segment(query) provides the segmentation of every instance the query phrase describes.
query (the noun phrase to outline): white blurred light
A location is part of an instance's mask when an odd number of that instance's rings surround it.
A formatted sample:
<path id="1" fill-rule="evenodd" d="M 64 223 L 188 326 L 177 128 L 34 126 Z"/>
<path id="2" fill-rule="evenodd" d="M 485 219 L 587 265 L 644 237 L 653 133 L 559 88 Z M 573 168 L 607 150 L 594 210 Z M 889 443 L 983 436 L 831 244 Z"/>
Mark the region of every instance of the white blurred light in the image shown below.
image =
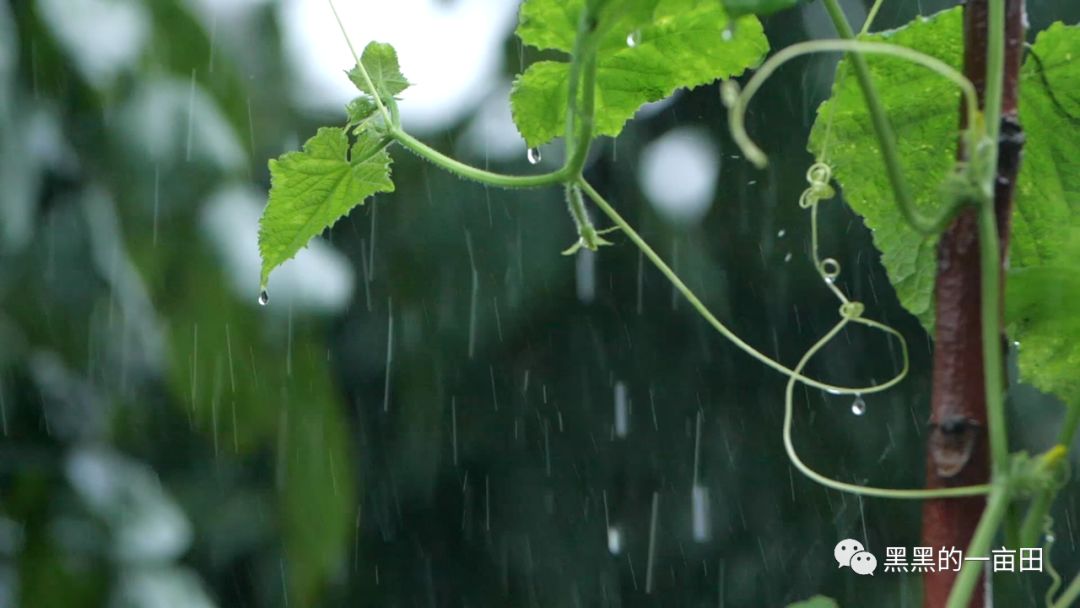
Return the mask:
<path id="1" fill-rule="evenodd" d="M 144 7 L 129 0 L 38 0 L 38 7 L 44 20 L 88 82 L 98 88 L 107 87 L 122 70 L 134 64 L 140 55 L 151 29 L 150 17 Z"/>
<path id="2" fill-rule="evenodd" d="M 641 154 L 639 178 L 644 193 L 660 215 L 675 223 L 690 224 L 699 222 L 707 212 L 713 202 L 720 165 L 720 155 L 710 135 L 702 129 L 694 127 L 681 127 L 671 130 L 646 146 Z"/>
<path id="3" fill-rule="evenodd" d="M 459 0 L 452 2 L 433 0 L 396 0 L 392 2 L 338 2 L 336 7 L 358 54 L 372 40 L 392 44 L 397 51 L 403 74 L 413 84 L 401 96 L 402 121 L 412 132 L 429 132 L 448 127 L 472 111 L 498 81 L 502 57 L 501 48 L 515 21 L 518 3 L 504 0 Z M 321 110 L 339 111 L 358 92 L 343 72 L 356 64 L 327 3 L 308 0 L 287 0 L 282 3 L 281 18 L 291 61 L 301 85 L 295 89 L 299 103 Z"/>
<path id="4" fill-rule="evenodd" d="M 247 152 L 215 99 L 194 78 L 146 77 L 125 104 L 119 118 L 124 126 L 123 133 L 137 155 L 144 156 L 157 164 L 167 165 L 192 160 L 208 162 L 223 169 L 238 170 L 246 165 Z"/>
<path id="5" fill-rule="evenodd" d="M 226 187 L 213 194 L 203 207 L 201 221 L 202 229 L 210 237 L 222 260 L 231 286 L 239 298 L 254 306 L 257 302 L 261 264 L 258 246 L 258 219 L 266 201 L 264 194 L 244 186 L 235 185 Z M 268 310 L 286 312 L 291 309 L 296 311 L 335 312 L 342 310 L 350 301 L 354 288 L 354 274 L 350 263 L 344 256 L 316 237 L 293 258 L 280 266 L 271 274 L 269 287 L 270 305 Z"/>
<path id="6" fill-rule="evenodd" d="M 620 530 L 617 526 L 608 527 L 607 534 L 608 548 L 610 553 L 613 555 L 617 555 L 621 553 L 622 547 L 622 535 Z"/>
<path id="7" fill-rule="evenodd" d="M 461 139 L 461 145 L 465 147 L 467 152 L 475 157 L 506 162 L 526 158 L 526 146 L 513 121 L 509 101 L 511 86 L 510 81 L 504 81 L 493 89 L 471 119 Z"/>

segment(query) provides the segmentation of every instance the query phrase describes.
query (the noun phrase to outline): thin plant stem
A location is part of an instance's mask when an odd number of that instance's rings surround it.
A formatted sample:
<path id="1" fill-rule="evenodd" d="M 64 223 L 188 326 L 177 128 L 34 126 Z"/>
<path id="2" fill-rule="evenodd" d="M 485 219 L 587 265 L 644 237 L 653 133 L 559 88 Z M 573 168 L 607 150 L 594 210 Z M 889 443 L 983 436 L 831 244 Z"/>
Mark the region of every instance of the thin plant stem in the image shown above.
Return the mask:
<path id="1" fill-rule="evenodd" d="M 553 172 L 534 175 L 506 175 L 477 168 L 461 162 L 437 151 L 400 128 L 395 127 L 390 130 L 391 136 L 399 143 L 422 158 L 443 169 L 460 177 L 493 186 L 507 188 L 533 188 L 564 183 L 571 175 L 566 166 Z"/>
<path id="2" fill-rule="evenodd" d="M 1041 490 L 1033 498 L 1020 528 L 1018 543 L 1019 547 L 1033 546 L 1038 540 L 1053 502 L 1060 489 L 1056 487 Z M 1066 417 L 1059 432 L 1057 444 L 1066 450 L 1070 448 L 1078 426 L 1080 422 L 1080 407 L 1068 407 L 1066 411 Z"/>
<path id="3" fill-rule="evenodd" d="M 873 23 L 879 11 L 883 4 L 883 0 L 875 0 L 868 14 L 860 31 L 859 36 L 863 36 L 869 33 L 869 30 Z"/>
<path id="4" fill-rule="evenodd" d="M 1052 605 L 1052 608 L 1067 608 L 1073 605 L 1080 596 L 1080 572 L 1072 580 L 1069 585 Z"/>
<path id="5" fill-rule="evenodd" d="M 938 234 L 948 225 L 957 210 L 945 208 L 938 217 L 927 218 L 920 214 L 914 204 L 908 185 L 904 178 L 895 136 L 874 86 L 866 60 L 856 48 L 851 59 L 857 79 L 863 94 L 880 147 L 889 180 L 899 207 L 907 222 L 919 232 L 928 235 Z M 826 10 L 841 38 L 853 40 L 855 35 L 843 12 L 838 0 L 824 0 Z M 970 97 L 974 97 L 973 85 L 965 78 L 963 79 L 972 90 L 970 95 L 964 86 L 965 94 L 969 96 L 969 116 L 976 117 L 977 102 L 972 104 Z M 934 70 L 946 76 L 944 71 Z M 868 17 L 867 24 L 871 23 Z"/>
<path id="6" fill-rule="evenodd" d="M 578 183 L 582 190 L 613 223 L 627 236 L 686 299 L 691 305 L 715 330 L 741 350 L 756 360 L 788 377 L 794 376 L 801 382 L 809 386 L 836 394 L 869 394 L 884 391 L 900 382 L 908 371 L 908 356 L 906 344 L 901 341 L 903 359 L 904 363 L 902 370 L 890 380 L 882 384 L 856 388 L 836 386 L 810 378 L 796 372 L 762 353 L 747 343 L 723 324 L 638 233 L 586 180 L 582 179 Z"/>
<path id="7" fill-rule="evenodd" d="M 332 12 L 357 66 L 372 96 L 379 111 L 388 125 L 393 124 L 391 116 L 376 90 L 373 81 L 355 49 L 332 0 L 327 0 L 330 6 Z"/>
<path id="8" fill-rule="evenodd" d="M 1011 485 L 1004 472 L 996 477 L 987 501 L 987 505 L 981 518 L 965 555 L 979 557 L 988 556 L 990 548 L 1008 508 L 1011 498 Z M 975 560 L 964 560 L 948 599 L 946 608 L 967 608 L 972 594 L 982 572 L 983 562 Z"/>

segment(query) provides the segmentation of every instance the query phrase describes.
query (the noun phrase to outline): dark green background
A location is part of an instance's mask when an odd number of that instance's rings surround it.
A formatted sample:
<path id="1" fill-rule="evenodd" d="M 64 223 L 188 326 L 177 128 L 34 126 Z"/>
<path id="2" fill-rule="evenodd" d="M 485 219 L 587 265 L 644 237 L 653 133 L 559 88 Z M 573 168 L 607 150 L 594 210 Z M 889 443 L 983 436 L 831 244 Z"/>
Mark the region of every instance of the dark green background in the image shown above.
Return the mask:
<path id="1" fill-rule="evenodd" d="M 848 606 L 917 604 L 919 580 L 911 575 L 856 576 L 835 566 L 831 547 L 843 537 L 863 538 L 883 563 L 884 547 L 918 544 L 919 504 L 867 499 L 825 490 L 794 472 L 779 440 L 784 378 L 754 362 L 712 331 L 653 268 L 643 268 L 637 250 L 620 235 L 598 255 L 595 301 L 582 304 L 575 295 L 575 260 L 558 255 L 575 237 L 558 188 L 508 193 L 461 181 L 397 148 L 393 170 L 398 191 L 356 210 L 331 230 L 329 240 L 352 260 L 358 288 L 346 313 L 330 317 L 277 310 L 255 306 L 256 293 L 237 299 L 199 223 L 200 207 L 224 184 L 269 187 L 266 161 L 344 115 L 311 116 L 288 103 L 291 86 L 273 6 L 260 6 L 219 45 L 180 2 L 147 0 L 155 29 L 138 66 L 101 91 L 84 82 L 29 0 L 0 9 L 0 47 L 14 53 L 13 72 L 0 75 L 0 222 L 15 222 L 17 201 L 30 201 L 28 239 L 0 243 L 0 393 L 5 425 L 0 444 L 0 606 L 188 606 L 193 585 L 220 606 L 778 606 L 822 592 Z M 774 162 L 761 173 L 736 156 L 715 85 L 689 92 L 656 116 L 630 123 L 617 143 L 600 140 L 586 175 L 675 267 L 716 313 L 747 341 L 789 365 L 836 320 L 836 303 L 808 263 L 808 216 L 796 205 L 811 158 L 803 149 L 814 110 L 828 90 L 835 58 L 813 58 L 790 65 L 764 87 L 750 112 L 748 127 Z M 913 373 L 899 389 L 867 398 L 867 415 L 852 416 L 851 399 L 798 389 L 796 441 L 807 462 L 839 479 L 900 487 L 921 486 L 931 344 L 914 319 L 899 308 L 863 224 L 836 199 L 822 206 L 822 252 L 842 262 L 841 287 L 908 337 Z M 131 98 L 167 77 L 187 86 L 193 73 L 246 148 L 242 167 L 186 159 L 183 148 L 168 162 L 155 163 L 139 152 L 123 119 Z M 674 126 L 699 125 L 713 133 L 723 158 L 715 203 L 701 225 L 677 228 L 656 215 L 638 188 L 639 149 Z M 848 331 L 812 365 L 811 374 L 847 385 L 890 376 L 897 353 L 876 334 Z M 115 551 L 140 516 L 167 527 L 172 501 L 191 524 L 191 542 L 157 560 L 126 558 Z M 1036 450 L 1048 446 L 1062 407 L 1021 387 L 1010 394 L 1014 444 Z M 695 419 L 702 416 L 701 481 L 710 489 L 712 539 L 695 544 L 689 531 Z M 109 450 L 117 488 L 112 500 L 94 503 L 71 470 L 78 455 Z M 765 21 L 773 49 L 830 29 L 819 4 Z M 1070 483 L 1056 512 L 1054 562 L 1067 576 L 1080 566 L 1075 547 L 1076 490 Z M 1045 576 L 1004 575 L 998 600 L 1002 606 L 1036 605 Z M 1033 31 L 1057 19 L 1076 23 L 1080 8 L 1067 0 L 1029 2 Z M 879 17 L 879 29 L 946 7 L 948 2 L 887 2 Z M 32 151 L 24 129 L 36 119 L 59 133 L 69 152 L 43 156 Z M 613 440 L 613 385 L 625 381 L 632 408 L 629 437 Z M 660 495 L 654 593 L 644 594 L 652 493 Z M 383 412 L 388 318 L 392 300 L 395 344 L 387 412 Z M 613 557 L 607 550 L 604 503 L 623 532 L 624 551 Z M 171 604 L 162 588 L 131 583 L 150 576 L 183 591 Z M 508 69 L 519 68 L 520 44 L 511 37 L 504 46 Z M 461 127 L 427 140 L 451 152 Z M 360 270 L 373 233 L 376 241 L 370 282 Z M 475 310 L 467 240 L 472 243 L 478 289 Z M 523 158 L 493 171 L 535 172 Z M 184 130 L 184 117 L 161 109 L 160 120 Z M 469 356 L 470 314 L 476 318 L 475 351 Z M 458 463 L 453 460 L 452 412 L 456 412 Z"/>

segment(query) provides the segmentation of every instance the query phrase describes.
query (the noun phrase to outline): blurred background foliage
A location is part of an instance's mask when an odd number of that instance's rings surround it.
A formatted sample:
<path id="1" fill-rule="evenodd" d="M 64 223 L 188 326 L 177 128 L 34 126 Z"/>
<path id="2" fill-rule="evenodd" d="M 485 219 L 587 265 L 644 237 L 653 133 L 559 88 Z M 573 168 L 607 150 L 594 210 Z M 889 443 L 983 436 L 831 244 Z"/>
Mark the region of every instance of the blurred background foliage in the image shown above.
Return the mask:
<path id="1" fill-rule="evenodd" d="M 271 304 L 258 307 L 255 225 L 268 185 L 267 159 L 297 146 L 319 126 L 345 117 L 305 103 L 311 58 L 285 42 L 297 10 L 329 11 L 318 1 L 14 0 L 0 11 L 0 606 L 778 606 L 822 591 L 849 605 L 916 605 L 920 581 L 910 574 L 855 577 L 832 564 L 832 546 L 843 537 L 863 538 L 870 549 L 918 544 L 918 504 L 854 498 L 812 485 L 789 467 L 781 446 L 782 378 L 739 353 L 712 332 L 623 238 L 598 254 L 558 255 L 575 237 L 558 189 L 504 192 L 460 181 L 399 150 L 394 153 L 396 192 L 355 211 L 271 280 Z M 808 259 L 808 223 L 796 204 L 811 157 L 803 149 L 814 110 L 829 90 L 835 57 L 801 60 L 769 83 L 750 114 L 750 127 L 776 162 L 758 173 L 733 152 L 715 87 L 704 87 L 643 111 L 617 141 L 599 141 L 588 174 L 733 329 L 789 365 L 835 320 L 836 302 L 816 278 Z M 875 316 L 899 327 L 912 345 L 913 373 L 901 389 L 868 398 L 866 415 L 852 416 L 850 400 L 802 390 L 796 438 L 808 462 L 843 479 L 897 486 L 921 486 L 931 344 L 914 319 L 899 308 L 861 223 L 840 203 L 823 209 L 823 248 L 845 268 L 839 282 Z M 425 139 L 469 161 L 503 171 L 530 172 L 522 144 L 506 143 L 505 83 L 535 56 L 512 36 L 510 22 L 498 26 L 497 77 L 464 114 L 426 125 Z M 854 329 L 814 363 L 812 374 L 849 384 L 888 376 L 896 363 L 895 347 Z M 1049 444 L 1061 406 L 1021 387 L 1011 392 L 1017 442 L 1038 450 Z M 819 5 L 813 3 L 765 21 L 772 47 L 832 33 Z M 1077 569 L 1074 483 L 1058 505 L 1053 560 L 1064 573 Z M 1032 29 L 1080 18 L 1080 8 L 1067 0 L 1030 1 Z M 1030 605 L 1047 581 L 1016 575 L 1002 582 L 1005 605 Z M 948 5 L 888 1 L 877 23 L 885 29 Z M 419 3 L 432 15 L 468 6 L 473 14 L 506 13 L 505 1 L 447 0 Z M 656 552 L 649 577 L 649 528 L 654 494 L 658 497 Z M 694 186 L 673 200 L 673 176 Z M 852 1 L 846 7 L 857 22 L 868 7 Z M 559 163 L 557 145 L 543 155 L 547 166 Z"/>

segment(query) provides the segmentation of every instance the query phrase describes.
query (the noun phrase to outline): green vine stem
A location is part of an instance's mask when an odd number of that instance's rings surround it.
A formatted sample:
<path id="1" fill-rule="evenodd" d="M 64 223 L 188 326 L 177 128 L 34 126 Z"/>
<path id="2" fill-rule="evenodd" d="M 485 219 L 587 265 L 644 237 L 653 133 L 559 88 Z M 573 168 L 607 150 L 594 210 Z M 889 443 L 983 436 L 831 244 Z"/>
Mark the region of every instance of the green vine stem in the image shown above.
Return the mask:
<path id="1" fill-rule="evenodd" d="M 399 143 L 422 158 L 443 169 L 463 178 L 493 186 L 505 188 L 533 188 L 561 184 L 572 176 L 569 163 L 556 171 L 537 175 L 505 175 L 477 168 L 447 156 L 430 147 L 398 127 L 393 127 L 390 131 L 391 136 Z"/>
<path id="2" fill-rule="evenodd" d="M 880 9 L 883 4 L 883 0 L 875 0 L 868 14 L 860 31 L 859 36 L 867 35 Z M 842 23 L 847 24 L 846 18 Z M 844 36 L 843 32 L 839 32 L 841 36 Z M 829 15 L 834 15 L 831 11 Z M 850 27 L 846 28 L 850 31 Z M 840 30 L 838 27 L 838 33 Z"/>
<path id="3" fill-rule="evenodd" d="M 942 498 L 985 494 L 991 491 L 990 485 L 977 485 L 933 490 L 880 488 L 844 483 L 821 475 L 804 464 L 795 451 L 791 438 L 793 388 L 796 381 L 835 394 L 866 394 L 883 391 L 895 385 L 906 376 L 908 369 L 908 353 L 906 343 L 899 332 L 881 323 L 861 317 L 862 305 L 857 302 L 850 302 L 841 293 L 841 321 L 812 347 L 794 369 L 790 369 L 764 355 L 742 340 L 719 321 L 690 289 L 614 208 L 585 179 L 578 181 L 581 188 L 597 206 L 643 253 L 682 294 L 699 314 L 722 335 L 752 357 L 787 376 L 789 380 L 785 404 L 784 442 L 790 459 L 803 474 L 822 485 L 838 490 L 863 495 L 887 498 L 910 499 Z M 882 384 L 860 389 L 841 388 L 816 381 L 803 375 L 802 370 L 814 354 L 841 331 L 848 322 L 857 323 L 879 330 L 896 338 L 901 345 L 903 366 L 896 376 Z M 822 266 L 818 264 L 819 273 L 826 276 Z"/>
<path id="4" fill-rule="evenodd" d="M 394 121 L 377 92 L 373 82 L 354 47 L 334 4 L 333 0 L 327 0 L 339 28 L 353 57 L 355 62 L 359 69 L 380 113 L 381 113 L 387 125 L 393 125 Z"/>
<path id="5" fill-rule="evenodd" d="M 980 265 L 982 344 L 987 420 L 994 487 L 968 550 L 968 555 L 985 555 L 1009 508 L 1012 490 L 1008 474 L 1009 458 L 1007 432 L 1005 425 L 1003 363 L 1001 344 L 1001 266 L 999 235 L 994 204 L 994 187 L 997 171 L 998 143 L 1004 79 L 1005 31 L 1005 0 L 990 0 L 987 27 L 988 42 L 987 47 L 985 102 L 986 129 L 992 144 L 987 151 L 987 166 L 993 168 L 983 183 L 984 195 L 978 211 Z M 981 562 L 965 562 L 955 582 L 947 604 L 949 608 L 966 607 L 981 573 Z"/>
<path id="6" fill-rule="evenodd" d="M 987 417 L 991 456 L 995 474 L 1002 474 L 1008 463 L 1008 446 L 1003 394 L 1005 385 L 1003 375 L 1004 366 L 1001 344 L 1001 264 L 999 234 L 994 204 L 994 189 L 998 156 L 998 145 L 1002 100 L 1005 45 L 1005 13 L 1004 0 L 989 0 L 987 66 L 985 104 L 986 128 L 991 144 L 986 151 L 988 167 L 993 168 L 983 182 L 984 195 L 978 217 L 980 251 L 981 315 Z"/>
<path id="7" fill-rule="evenodd" d="M 441 153 L 407 133 L 397 122 L 396 111 L 390 112 L 377 94 L 372 96 L 387 125 L 389 135 L 396 141 L 425 160 L 463 178 L 502 188 L 533 188 L 571 182 L 580 175 L 586 160 L 592 137 L 592 120 L 595 101 L 595 78 L 596 74 L 595 45 L 588 27 L 589 17 L 584 14 L 575 42 L 575 53 L 572 57 L 571 72 L 574 76 L 568 106 L 567 147 L 573 150 L 561 168 L 552 172 L 535 175 L 507 175 L 476 168 Z M 375 91 L 372 79 L 356 51 L 333 4 L 333 0 L 327 0 L 360 72 L 369 90 Z M 579 109 L 576 92 L 577 74 L 582 73 L 584 92 Z M 581 119 L 578 126 L 573 119 L 576 109 Z"/>
<path id="8" fill-rule="evenodd" d="M 924 235 L 935 235 L 943 231 L 955 214 L 956 209 L 947 207 L 936 217 L 928 218 L 921 215 L 915 207 L 901 167 L 895 136 L 876 91 L 865 57 L 857 52 L 851 55 L 853 68 L 862 91 L 881 150 L 888 177 L 901 212 L 912 227 Z M 840 37 L 850 41 L 855 41 L 855 35 L 843 12 L 838 0 L 824 0 L 825 8 Z M 974 87 L 967 79 L 959 75 L 967 85 L 960 85 L 968 96 L 968 116 L 972 117 L 972 125 L 976 122 L 978 104 L 974 94 Z M 864 35 L 881 4 L 876 2 L 869 15 L 863 33 Z M 949 77 L 946 73 L 926 65 L 944 76 Z"/>
<path id="9" fill-rule="evenodd" d="M 908 48 L 885 43 L 850 40 L 818 40 L 799 43 L 787 47 L 769 58 L 740 91 L 734 81 L 724 82 L 724 101 L 729 107 L 729 125 L 733 138 L 748 159 L 761 169 L 767 165 L 767 157 L 748 135 L 745 128 L 745 114 L 747 106 L 763 83 L 783 64 L 802 55 L 825 52 L 849 52 L 856 58 L 865 53 L 897 57 L 924 66 L 953 82 L 961 89 L 969 116 L 979 117 L 978 98 L 973 84 L 961 73 L 951 66 L 933 57 Z M 895 152 L 895 137 L 879 104 L 875 112 L 872 104 L 871 112 L 888 171 L 893 189 L 897 204 L 905 218 L 914 229 L 925 235 L 936 235 L 946 227 L 966 200 L 963 196 L 946 200 L 946 205 L 936 217 L 926 217 L 917 208 L 903 179 L 898 157 Z M 974 120 L 964 141 L 970 144 L 983 139 L 978 137 L 981 120 Z"/>
<path id="10" fill-rule="evenodd" d="M 377 95 L 375 100 L 389 125 L 388 134 L 405 147 L 433 164 L 462 177 L 498 187 L 521 188 L 566 184 L 570 210 L 581 234 L 588 218 L 580 204 L 579 187 L 622 230 L 714 329 L 748 355 L 789 378 L 785 428 L 785 445 L 792 462 L 808 477 L 828 487 L 864 495 L 897 498 L 923 498 L 976 495 L 990 492 L 989 487 L 980 485 L 936 490 L 912 490 L 866 487 L 833 480 L 812 470 L 799 459 L 791 440 L 791 392 L 796 381 L 835 394 L 870 394 L 886 390 L 901 381 L 908 372 L 907 344 L 895 329 L 861 317 L 862 305 L 848 300 L 828 279 L 825 262 L 817 256 L 816 199 L 813 204 L 814 263 L 841 303 L 842 320 L 805 354 L 799 365 L 793 370 L 765 355 L 741 339 L 714 316 L 695 294 L 617 212 L 581 175 L 591 142 L 595 95 L 595 50 L 589 40 L 588 15 L 582 15 L 571 65 L 566 134 L 568 158 L 560 170 L 532 176 L 505 175 L 476 168 L 440 153 L 409 134 L 394 121 Z M 865 387 L 840 387 L 807 377 L 800 372 L 810 358 L 850 321 L 889 333 L 900 341 L 904 365 L 896 376 L 884 383 Z M 802 54 L 826 51 L 865 52 L 901 57 L 923 65 L 954 81 L 962 90 L 972 116 L 977 116 L 977 103 L 971 83 L 948 65 L 913 50 L 886 44 L 848 40 L 806 42 L 785 49 L 766 62 L 740 95 L 732 95 L 728 88 L 727 101 L 732 107 L 732 132 L 749 159 L 762 167 L 767 159 L 747 136 L 743 122 L 746 105 L 762 82 L 783 63 Z M 917 213 L 902 181 L 900 189 L 894 188 L 899 203 L 915 221 L 926 225 L 946 222 L 955 209 L 946 210 L 942 218 L 927 220 Z M 349 47 L 365 80 L 374 91 L 370 77 L 349 41 Z M 893 136 L 886 122 L 884 132 L 887 139 Z M 578 96 L 579 73 L 582 95 Z"/>
<path id="11" fill-rule="evenodd" d="M 1002 472 L 995 476 L 986 507 L 965 555 L 983 556 L 987 555 L 1004 518 L 1011 500 L 1012 488 L 1006 473 Z M 967 608 L 976 583 L 980 580 L 983 561 L 965 560 L 947 601 L 946 608 Z"/>
<path id="12" fill-rule="evenodd" d="M 1060 489 L 1056 487 L 1049 487 L 1038 492 L 1031 502 L 1020 529 L 1018 543 L 1021 547 L 1034 545 L 1042 533 L 1043 523 L 1048 515 L 1053 502 Z M 1068 450 L 1075 436 L 1080 420 L 1080 407 L 1071 406 L 1066 409 L 1066 417 L 1059 432 L 1057 444 Z"/>
<path id="13" fill-rule="evenodd" d="M 1007 432 L 1004 408 L 1004 382 L 1003 375 L 1004 365 L 1001 344 L 1001 299 L 1000 295 L 1001 267 L 996 214 L 992 196 L 980 206 L 978 219 L 981 275 L 981 286 L 982 346 L 983 350 L 988 435 L 994 476 L 1003 474 L 1009 460 Z M 995 157 L 993 166 L 997 166 Z"/>
<path id="14" fill-rule="evenodd" d="M 597 206 L 638 248 L 685 298 L 691 305 L 715 330 L 741 350 L 756 360 L 788 377 L 792 377 L 809 386 L 835 394 L 853 395 L 858 394 L 870 394 L 886 390 L 896 385 L 906 376 L 908 369 L 908 355 L 906 343 L 900 340 L 902 350 L 903 368 L 891 379 L 881 384 L 855 388 L 837 386 L 822 382 L 796 372 L 762 353 L 746 342 L 724 325 L 636 231 L 586 180 L 580 179 L 578 184 L 582 190 Z"/>
<path id="15" fill-rule="evenodd" d="M 865 486 L 841 482 L 827 477 L 815 471 L 805 464 L 798 455 L 792 439 L 793 415 L 793 401 L 796 376 L 820 349 L 822 348 L 850 322 L 859 323 L 902 338 L 896 330 L 878 322 L 856 316 L 842 307 L 841 312 L 843 318 L 803 355 L 790 377 L 785 390 L 785 407 L 783 429 L 783 441 L 789 459 L 797 469 L 807 477 L 819 484 L 833 489 L 861 495 L 892 499 L 917 499 L 957 497 L 987 494 L 992 492 L 992 487 L 986 484 L 929 490 L 925 489 L 900 489 Z"/>
<path id="16" fill-rule="evenodd" d="M 1067 588 L 1062 593 L 1057 600 L 1053 603 L 1052 608 L 1069 608 L 1080 596 L 1080 574 L 1077 574 L 1072 580 Z"/>

